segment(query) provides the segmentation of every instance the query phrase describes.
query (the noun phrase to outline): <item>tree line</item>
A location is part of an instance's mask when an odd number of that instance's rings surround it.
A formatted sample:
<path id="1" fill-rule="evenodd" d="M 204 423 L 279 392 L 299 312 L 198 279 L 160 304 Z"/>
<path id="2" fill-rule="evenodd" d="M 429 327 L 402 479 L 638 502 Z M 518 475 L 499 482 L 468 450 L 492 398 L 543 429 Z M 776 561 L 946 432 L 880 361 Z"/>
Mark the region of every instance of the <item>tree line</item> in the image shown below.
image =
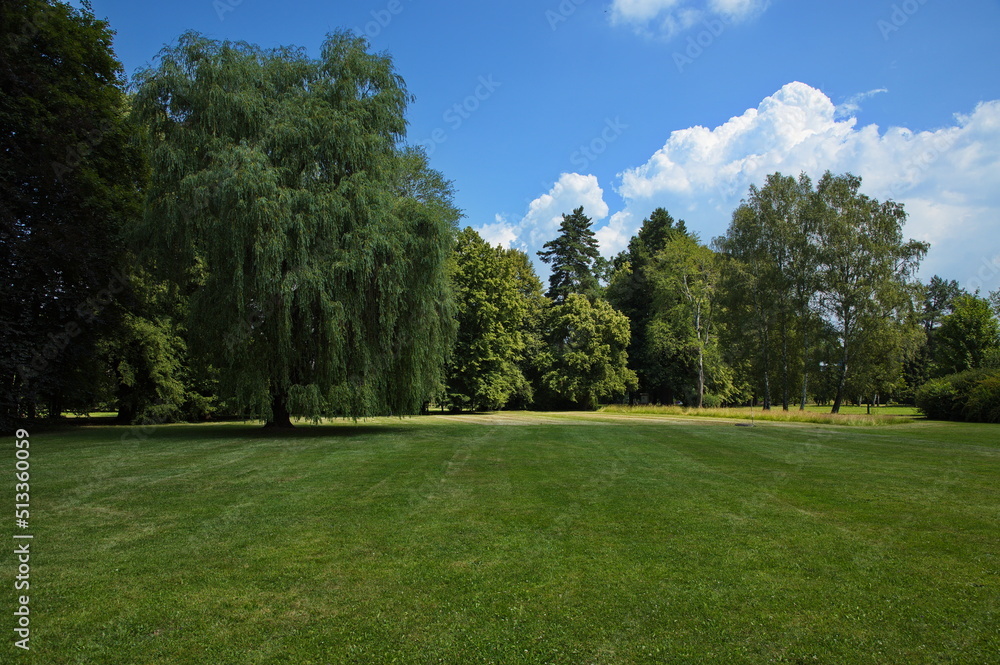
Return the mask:
<path id="1" fill-rule="evenodd" d="M 917 387 L 946 374 L 998 366 L 997 293 L 992 302 L 938 277 L 925 286 L 913 278 L 928 246 L 902 237 L 906 213 L 899 203 L 868 198 L 853 174 L 826 174 L 817 182 L 775 173 L 740 204 L 725 235 L 706 243 L 662 208 L 653 211 L 622 253 L 604 260 L 583 207 L 564 213 L 558 234 L 537 255 L 552 270 L 545 290 L 526 252 L 489 245 L 471 228 L 459 229 L 452 184 L 405 142 L 405 109 L 411 97 L 388 56 L 371 53 L 365 40 L 345 31 L 329 34 L 317 59 L 296 48 L 268 49 L 186 33 L 129 83 L 111 49 L 112 28 L 89 10 L 50 0 L 25 0 L 0 7 L 6 33 L 0 43 L 0 107 L 4 136 L 0 237 L 3 309 L 0 315 L 0 424 L 100 407 L 116 411 L 121 422 L 161 422 L 233 415 L 289 427 L 292 417 L 402 415 L 429 409 L 594 408 L 603 401 L 717 406 L 758 402 L 765 408 L 878 399 L 912 400 Z"/>

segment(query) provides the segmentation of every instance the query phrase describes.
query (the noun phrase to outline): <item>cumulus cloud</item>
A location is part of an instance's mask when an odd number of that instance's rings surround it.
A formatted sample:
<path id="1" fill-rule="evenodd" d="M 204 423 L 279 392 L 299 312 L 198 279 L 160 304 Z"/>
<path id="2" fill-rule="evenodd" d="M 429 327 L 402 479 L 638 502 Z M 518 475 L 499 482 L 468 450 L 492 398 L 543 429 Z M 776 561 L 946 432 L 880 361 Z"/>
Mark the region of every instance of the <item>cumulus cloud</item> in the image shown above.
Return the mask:
<path id="1" fill-rule="evenodd" d="M 699 23 L 710 18 L 719 17 L 729 21 L 737 22 L 759 14 L 769 6 L 769 0 L 613 0 L 611 7 L 611 23 L 630 25 L 641 33 L 662 36 L 669 39 Z"/>
<path id="2" fill-rule="evenodd" d="M 778 171 L 792 176 L 804 172 L 816 179 L 825 171 L 852 172 L 864 178 L 863 191 L 873 197 L 903 201 L 910 215 L 906 232 L 913 237 L 933 243 L 925 267 L 962 280 L 966 262 L 978 263 L 977 257 L 985 251 L 992 257 L 1000 248 L 997 222 L 1000 209 L 1000 101 L 982 102 L 970 114 L 956 114 L 954 124 L 931 131 L 916 132 L 896 126 L 883 131 L 876 125 L 859 127 L 855 118 L 845 116 L 845 104 L 838 108 L 825 93 L 803 83 L 792 82 L 754 107 L 714 128 L 697 126 L 672 132 L 663 147 L 644 164 L 621 173 L 618 191 L 627 204 L 600 232 L 606 254 L 622 249 L 643 219 L 657 206 L 666 207 L 675 217 L 683 218 L 706 239 L 724 232 L 732 212 L 751 184 L 760 184 L 768 174 Z M 879 91 L 859 95 L 855 104 Z"/>
<path id="3" fill-rule="evenodd" d="M 498 245 L 506 249 L 513 247 L 518 237 L 518 228 L 516 225 L 509 223 L 503 215 L 497 214 L 493 223 L 474 228 L 484 240 L 491 245 Z"/>

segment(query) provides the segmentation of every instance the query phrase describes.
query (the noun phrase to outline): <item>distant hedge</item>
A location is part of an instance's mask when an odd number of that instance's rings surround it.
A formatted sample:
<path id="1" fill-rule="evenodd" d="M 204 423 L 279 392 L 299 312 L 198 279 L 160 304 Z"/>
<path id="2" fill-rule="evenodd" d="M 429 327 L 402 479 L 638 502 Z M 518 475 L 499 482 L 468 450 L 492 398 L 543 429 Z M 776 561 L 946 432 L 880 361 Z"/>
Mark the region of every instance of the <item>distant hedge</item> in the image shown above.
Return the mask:
<path id="1" fill-rule="evenodd" d="M 950 420 L 974 422 L 1000 423 L 1000 370 L 990 369 L 981 369 L 962 372 L 929 381 L 918 389 L 915 397 L 917 406 L 928 418 L 940 420 Z"/>

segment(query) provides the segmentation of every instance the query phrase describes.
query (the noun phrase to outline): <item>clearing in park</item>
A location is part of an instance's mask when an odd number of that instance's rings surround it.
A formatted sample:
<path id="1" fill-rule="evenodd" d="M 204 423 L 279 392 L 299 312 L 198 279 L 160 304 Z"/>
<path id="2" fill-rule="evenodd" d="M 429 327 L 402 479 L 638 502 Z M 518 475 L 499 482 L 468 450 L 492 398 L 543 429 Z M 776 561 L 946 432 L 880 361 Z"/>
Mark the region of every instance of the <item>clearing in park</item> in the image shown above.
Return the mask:
<path id="1" fill-rule="evenodd" d="M 994 426 L 920 422 L 873 427 L 759 422 L 752 429 L 721 419 L 599 413 L 557 414 L 508 413 L 300 426 L 279 436 L 250 424 L 168 425 L 123 438 L 124 428 L 83 426 L 33 434 L 38 556 L 32 579 L 32 652 L 45 663 L 501 663 L 989 663 L 1000 658 L 1000 450 Z"/>

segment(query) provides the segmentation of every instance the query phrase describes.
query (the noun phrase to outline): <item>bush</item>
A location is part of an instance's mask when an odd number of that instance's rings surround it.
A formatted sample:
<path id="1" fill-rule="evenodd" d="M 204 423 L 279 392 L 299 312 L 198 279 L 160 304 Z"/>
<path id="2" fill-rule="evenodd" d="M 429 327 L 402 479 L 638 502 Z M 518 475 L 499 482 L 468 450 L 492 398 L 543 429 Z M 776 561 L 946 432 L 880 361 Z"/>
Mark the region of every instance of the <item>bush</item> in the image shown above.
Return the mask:
<path id="1" fill-rule="evenodd" d="M 967 420 L 975 422 L 1000 423 L 1000 372 L 980 380 L 972 389 L 966 404 L 964 414 Z"/>
<path id="2" fill-rule="evenodd" d="M 703 399 L 702 403 L 704 408 L 720 408 L 723 404 L 723 400 L 721 396 L 707 392 L 703 395 Z"/>
<path id="3" fill-rule="evenodd" d="M 961 413 L 957 405 L 958 394 L 953 385 L 947 377 L 943 378 L 930 380 L 916 391 L 915 396 L 916 407 L 930 419 L 941 420 L 954 420 Z"/>
<path id="4" fill-rule="evenodd" d="M 965 420 L 971 422 L 1000 422 L 1000 371 L 979 369 L 962 372 L 929 381 L 918 389 L 915 396 L 916 405 L 928 418 L 942 420 Z"/>

